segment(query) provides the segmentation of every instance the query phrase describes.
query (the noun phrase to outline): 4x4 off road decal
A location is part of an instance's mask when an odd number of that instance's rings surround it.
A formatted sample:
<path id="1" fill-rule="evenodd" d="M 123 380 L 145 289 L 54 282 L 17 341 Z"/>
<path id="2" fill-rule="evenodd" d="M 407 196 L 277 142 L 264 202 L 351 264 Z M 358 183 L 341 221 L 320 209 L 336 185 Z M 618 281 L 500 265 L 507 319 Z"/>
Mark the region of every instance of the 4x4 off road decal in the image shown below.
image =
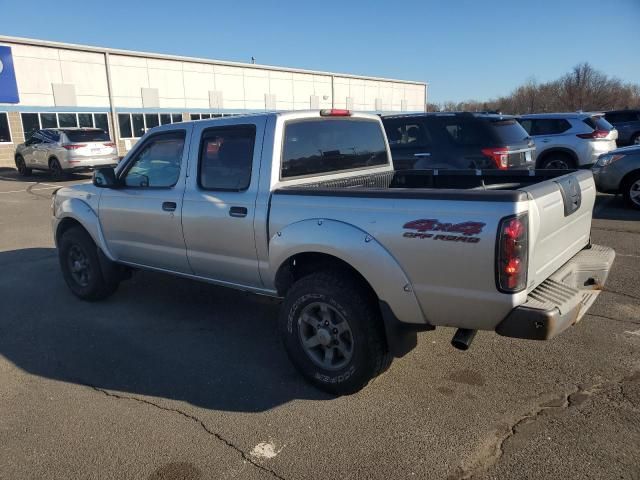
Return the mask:
<path id="1" fill-rule="evenodd" d="M 428 239 L 457 242 L 472 243 L 478 243 L 481 237 L 475 236 L 482 232 L 485 223 L 470 221 L 459 223 L 443 223 L 436 219 L 421 219 L 404 223 L 403 228 L 414 231 L 405 231 L 402 237 L 409 238 Z M 431 232 L 444 232 L 442 233 L 429 233 Z"/>

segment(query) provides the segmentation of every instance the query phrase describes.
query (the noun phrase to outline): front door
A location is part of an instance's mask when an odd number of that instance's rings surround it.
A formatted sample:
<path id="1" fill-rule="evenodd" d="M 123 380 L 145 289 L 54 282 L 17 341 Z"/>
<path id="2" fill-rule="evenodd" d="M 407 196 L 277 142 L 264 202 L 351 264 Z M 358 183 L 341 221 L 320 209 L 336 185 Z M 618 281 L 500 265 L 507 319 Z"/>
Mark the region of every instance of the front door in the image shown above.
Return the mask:
<path id="1" fill-rule="evenodd" d="M 191 273 L 186 254 L 181 222 L 182 204 L 185 186 L 187 156 L 191 125 L 185 125 L 183 129 L 157 133 L 144 140 L 118 175 L 123 187 L 115 189 L 104 189 L 101 196 L 99 217 L 108 248 L 117 260 L 182 273 Z"/>
<path id="2" fill-rule="evenodd" d="M 416 169 L 428 169 L 432 163 L 433 157 L 432 145 L 430 134 L 427 130 L 423 119 L 419 117 L 405 117 L 385 120 L 384 125 L 387 135 L 394 165 L 395 170 Z"/>
<path id="3" fill-rule="evenodd" d="M 259 170 L 265 119 L 238 119 L 230 124 L 218 127 L 205 123 L 194 126 L 194 138 L 200 139 L 199 145 L 193 145 L 187 190 L 185 194 L 183 212 L 183 226 L 189 261 L 196 275 L 222 282 L 261 288 L 254 232 L 254 223 L 256 200 L 258 189 Z"/>

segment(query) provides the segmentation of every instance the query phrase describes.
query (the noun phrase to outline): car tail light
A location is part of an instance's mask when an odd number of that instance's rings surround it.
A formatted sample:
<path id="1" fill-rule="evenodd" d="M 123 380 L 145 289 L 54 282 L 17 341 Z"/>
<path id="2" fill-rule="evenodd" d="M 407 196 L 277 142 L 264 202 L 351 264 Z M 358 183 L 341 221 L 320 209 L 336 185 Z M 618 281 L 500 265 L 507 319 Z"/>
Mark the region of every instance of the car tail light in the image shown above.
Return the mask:
<path id="1" fill-rule="evenodd" d="M 597 129 L 590 133 L 578 134 L 577 133 L 577 137 L 584 139 L 602 139 L 607 137 L 610 132 L 611 131 L 605 130 Z"/>
<path id="2" fill-rule="evenodd" d="M 323 116 L 351 116 L 351 111 L 346 109 L 322 109 L 324 110 L 320 110 L 320 115 Z"/>
<path id="3" fill-rule="evenodd" d="M 499 290 L 506 293 L 515 293 L 521 291 L 526 288 L 528 264 L 528 215 L 526 213 L 508 217 L 501 220 L 498 234 L 496 279 Z"/>
<path id="4" fill-rule="evenodd" d="M 64 144 L 63 147 L 64 148 L 68 150 L 74 150 L 86 147 L 88 145 L 84 144 Z"/>
<path id="5" fill-rule="evenodd" d="M 113 142 L 106 142 L 102 144 L 106 147 L 115 147 L 115 143 Z"/>
<path id="6" fill-rule="evenodd" d="M 498 169 L 508 169 L 508 155 L 509 153 L 508 148 L 485 148 L 481 150 L 484 155 L 492 159 Z"/>

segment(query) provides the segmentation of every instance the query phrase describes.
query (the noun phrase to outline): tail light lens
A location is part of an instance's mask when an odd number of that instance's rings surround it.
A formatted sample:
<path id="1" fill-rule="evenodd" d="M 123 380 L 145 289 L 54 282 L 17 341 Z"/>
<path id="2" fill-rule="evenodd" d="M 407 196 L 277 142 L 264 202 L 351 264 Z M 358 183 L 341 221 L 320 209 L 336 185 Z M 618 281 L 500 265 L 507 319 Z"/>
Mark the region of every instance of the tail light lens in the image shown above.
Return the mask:
<path id="1" fill-rule="evenodd" d="M 61 146 L 67 150 L 74 150 L 86 147 L 88 145 L 84 144 L 65 144 Z"/>
<path id="2" fill-rule="evenodd" d="M 492 159 L 498 169 L 508 169 L 508 155 L 509 153 L 508 148 L 485 148 L 481 150 L 484 155 Z"/>
<path id="3" fill-rule="evenodd" d="M 577 133 L 577 137 L 584 139 L 602 139 L 607 137 L 610 132 L 611 131 L 605 130 L 597 129 L 590 133 L 578 134 Z"/>
<path id="4" fill-rule="evenodd" d="M 499 290 L 506 293 L 515 293 L 526 289 L 528 264 L 528 214 L 524 213 L 518 215 L 507 217 L 501 220 L 498 234 L 497 257 L 496 279 Z"/>

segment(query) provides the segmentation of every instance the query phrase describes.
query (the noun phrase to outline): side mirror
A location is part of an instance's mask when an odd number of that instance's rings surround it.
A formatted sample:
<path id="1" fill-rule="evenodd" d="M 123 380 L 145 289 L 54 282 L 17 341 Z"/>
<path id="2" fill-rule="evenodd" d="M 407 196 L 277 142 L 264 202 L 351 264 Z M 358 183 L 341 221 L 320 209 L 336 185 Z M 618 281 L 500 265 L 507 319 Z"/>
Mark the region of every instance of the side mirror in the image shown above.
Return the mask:
<path id="1" fill-rule="evenodd" d="M 111 167 L 103 167 L 95 170 L 93 176 L 93 183 L 96 187 L 105 188 L 118 188 L 119 184 L 118 180 L 115 174 L 115 170 Z"/>

